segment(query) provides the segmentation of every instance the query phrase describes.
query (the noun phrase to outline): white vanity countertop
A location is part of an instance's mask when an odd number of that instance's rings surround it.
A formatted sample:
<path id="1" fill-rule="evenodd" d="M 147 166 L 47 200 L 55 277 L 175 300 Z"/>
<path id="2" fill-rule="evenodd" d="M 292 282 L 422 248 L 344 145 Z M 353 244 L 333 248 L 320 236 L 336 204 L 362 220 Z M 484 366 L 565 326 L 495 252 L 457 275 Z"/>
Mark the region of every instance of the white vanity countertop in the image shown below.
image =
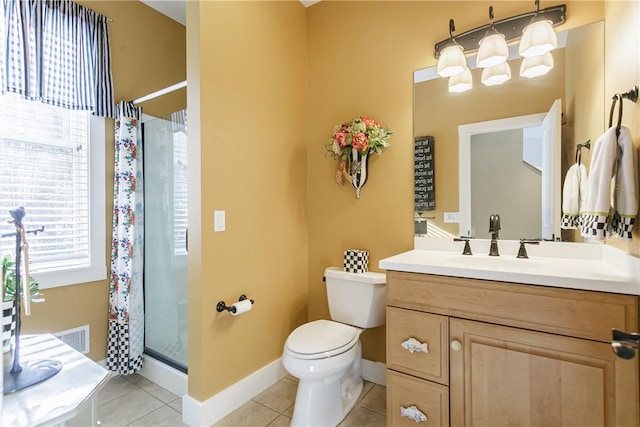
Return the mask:
<path id="1" fill-rule="evenodd" d="M 50 359 L 63 363 L 61 371 L 43 382 L 14 393 L 4 395 L 3 409 L 0 419 L 0 426 L 76 425 L 96 425 L 96 420 L 72 419 L 80 414 L 84 405 L 93 405 L 88 408 L 90 415 L 95 416 L 96 394 L 111 378 L 108 371 L 50 334 L 20 336 L 21 347 L 20 360 L 22 367 L 31 362 Z M 6 370 L 3 375 L 11 375 Z"/>
<path id="2" fill-rule="evenodd" d="M 519 246 L 519 241 L 498 241 L 500 257 L 488 256 L 489 248 L 489 240 L 474 239 L 470 242 L 473 255 L 462 255 L 463 242 L 454 242 L 450 239 L 436 239 L 416 238 L 413 250 L 384 259 L 379 262 L 379 267 L 388 270 L 490 280 L 625 294 L 640 295 L 640 259 L 608 245 L 555 242 L 542 242 L 538 245 L 526 245 L 529 259 L 516 259 Z"/>

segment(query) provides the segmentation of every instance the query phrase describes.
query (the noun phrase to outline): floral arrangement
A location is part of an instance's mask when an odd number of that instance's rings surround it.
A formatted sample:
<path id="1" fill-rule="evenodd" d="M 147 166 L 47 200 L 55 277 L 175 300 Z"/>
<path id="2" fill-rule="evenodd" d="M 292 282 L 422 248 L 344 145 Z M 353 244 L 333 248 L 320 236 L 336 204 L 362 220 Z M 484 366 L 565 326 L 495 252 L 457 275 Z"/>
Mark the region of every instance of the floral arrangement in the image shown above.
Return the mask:
<path id="1" fill-rule="evenodd" d="M 384 148 L 389 147 L 388 140 L 392 133 L 389 127 L 381 127 L 378 121 L 367 117 L 358 117 L 348 122 L 334 127 L 333 135 L 325 146 L 325 150 L 331 154 L 333 158 L 339 160 L 338 168 L 336 171 L 335 179 L 337 184 L 342 184 L 343 175 L 347 181 L 352 182 L 353 178 L 352 175 L 358 172 L 357 170 L 351 170 L 353 166 L 359 167 L 360 163 L 353 165 L 350 161 L 352 151 L 356 151 L 364 156 L 373 153 L 381 155 Z"/>

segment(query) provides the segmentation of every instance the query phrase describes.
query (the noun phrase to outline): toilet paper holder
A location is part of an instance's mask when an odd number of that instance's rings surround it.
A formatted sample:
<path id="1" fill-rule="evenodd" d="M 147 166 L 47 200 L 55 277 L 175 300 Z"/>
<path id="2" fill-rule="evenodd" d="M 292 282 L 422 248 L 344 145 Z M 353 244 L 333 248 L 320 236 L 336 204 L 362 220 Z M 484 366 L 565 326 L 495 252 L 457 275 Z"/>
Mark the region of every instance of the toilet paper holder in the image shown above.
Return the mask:
<path id="1" fill-rule="evenodd" d="M 236 307 L 232 306 L 227 306 L 225 302 L 223 301 L 219 301 L 216 306 L 216 311 L 219 312 L 226 310 L 232 313 L 236 313 Z M 242 301 L 247 299 L 247 295 L 241 294 L 238 301 Z M 254 304 L 254 300 L 250 299 L 251 304 Z"/>

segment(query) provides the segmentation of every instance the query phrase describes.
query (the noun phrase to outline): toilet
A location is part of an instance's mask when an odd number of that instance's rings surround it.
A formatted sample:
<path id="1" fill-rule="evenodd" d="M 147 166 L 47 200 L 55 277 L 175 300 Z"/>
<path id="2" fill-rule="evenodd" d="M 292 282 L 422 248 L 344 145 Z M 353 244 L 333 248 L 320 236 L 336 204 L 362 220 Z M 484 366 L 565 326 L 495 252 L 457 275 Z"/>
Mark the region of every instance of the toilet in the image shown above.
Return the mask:
<path id="1" fill-rule="evenodd" d="M 317 320 L 301 325 L 290 334 L 285 343 L 282 359 L 285 370 L 299 379 L 291 426 L 336 426 L 349 412 L 355 404 L 363 388 L 361 346 L 359 336 L 364 329 L 385 325 L 385 308 L 386 274 L 376 272 L 350 273 L 336 267 L 330 267 L 325 270 L 327 294 L 331 320 Z"/>

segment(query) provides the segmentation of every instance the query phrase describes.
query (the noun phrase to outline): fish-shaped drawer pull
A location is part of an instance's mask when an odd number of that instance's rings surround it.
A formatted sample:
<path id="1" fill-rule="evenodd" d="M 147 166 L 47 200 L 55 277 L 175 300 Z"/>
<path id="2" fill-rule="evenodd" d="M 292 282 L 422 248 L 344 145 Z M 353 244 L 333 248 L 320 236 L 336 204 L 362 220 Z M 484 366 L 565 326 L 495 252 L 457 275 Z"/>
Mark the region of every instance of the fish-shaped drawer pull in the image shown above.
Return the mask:
<path id="1" fill-rule="evenodd" d="M 403 348 L 407 350 L 411 353 L 417 352 L 421 352 L 428 353 L 428 345 L 425 341 L 425 343 L 421 343 L 421 342 L 414 338 L 409 338 L 409 339 L 405 341 L 401 344 Z"/>
<path id="2" fill-rule="evenodd" d="M 411 406 L 406 408 L 401 406 L 400 411 L 401 417 L 405 417 L 410 419 L 416 422 L 416 423 L 429 421 L 428 420 L 427 416 L 422 412 L 415 406 Z"/>

